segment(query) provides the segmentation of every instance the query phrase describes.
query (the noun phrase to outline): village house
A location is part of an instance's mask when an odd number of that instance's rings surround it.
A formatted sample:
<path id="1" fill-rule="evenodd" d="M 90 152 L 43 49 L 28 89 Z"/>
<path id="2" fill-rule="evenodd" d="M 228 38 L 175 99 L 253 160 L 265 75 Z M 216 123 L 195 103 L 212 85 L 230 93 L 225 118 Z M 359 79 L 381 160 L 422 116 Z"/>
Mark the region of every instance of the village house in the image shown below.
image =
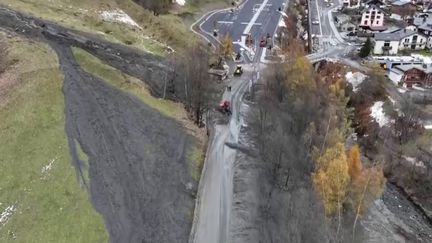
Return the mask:
<path id="1" fill-rule="evenodd" d="M 356 28 L 357 26 L 351 22 L 352 20 L 351 16 L 344 14 L 339 14 L 335 16 L 334 17 L 334 21 L 336 25 L 337 28 L 342 32 L 356 32 Z"/>
<path id="2" fill-rule="evenodd" d="M 399 85 L 404 86 L 410 88 L 414 86 L 425 88 L 432 88 L 432 65 L 422 64 L 424 65 L 398 65 L 391 69 L 389 73 L 389 78 L 394 82 Z"/>
<path id="3" fill-rule="evenodd" d="M 351 9 L 355 8 L 359 8 L 360 6 L 360 4 L 361 0 L 343 0 L 343 7 L 347 8 L 351 8 Z"/>
<path id="4" fill-rule="evenodd" d="M 416 30 L 410 29 L 402 29 L 387 33 L 376 33 L 374 37 L 375 45 L 373 51 L 374 54 L 383 55 L 394 55 L 398 54 L 398 51 L 403 50 L 417 50 L 424 49 L 426 46 L 427 38 L 423 34 L 419 34 Z"/>
<path id="5" fill-rule="evenodd" d="M 385 1 L 379 0 L 368 0 L 366 1 L 361 1 L 360 5 L 365 8 L 371 5 L 375 5 L 379 7 L 385 6 L 386 5 Z"/>
<path id="6" fill-rule="evenodd" d="M 398 0 L 390 4 L 390 11 L 392 15 L 392 18 L 399 19 L 407 20 L 408 19 L 413 18 L 417 11 L 417 6 L 414 4 L 409 0 Z"/>
<path id="7" fill-rule="evenodd" d="M 376 5 L 369 5 L 368 7 L 363 10 L 361 20 L 359 26 L 360 27 L 364 29 L 369 29 L 375 31 L 385 30 L 386 28 L 384 25 L 384 12 L 381 8 Z"/>

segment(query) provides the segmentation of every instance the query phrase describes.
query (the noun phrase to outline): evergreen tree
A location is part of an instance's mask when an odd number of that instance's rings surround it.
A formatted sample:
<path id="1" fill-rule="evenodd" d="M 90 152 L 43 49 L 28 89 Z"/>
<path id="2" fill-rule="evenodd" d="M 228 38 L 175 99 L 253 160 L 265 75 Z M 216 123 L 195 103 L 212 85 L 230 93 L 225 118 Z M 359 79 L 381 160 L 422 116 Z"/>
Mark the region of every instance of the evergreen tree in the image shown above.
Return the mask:
<path id="1" fill-rule="evenodd" d="M 365 57 L 369 56 L 370 53 L 372 49 L 372 42 L 369 37 L 366 42 L 364 44 L 359 53 L 359 55 L 361 58 L 365 58 Z"/>

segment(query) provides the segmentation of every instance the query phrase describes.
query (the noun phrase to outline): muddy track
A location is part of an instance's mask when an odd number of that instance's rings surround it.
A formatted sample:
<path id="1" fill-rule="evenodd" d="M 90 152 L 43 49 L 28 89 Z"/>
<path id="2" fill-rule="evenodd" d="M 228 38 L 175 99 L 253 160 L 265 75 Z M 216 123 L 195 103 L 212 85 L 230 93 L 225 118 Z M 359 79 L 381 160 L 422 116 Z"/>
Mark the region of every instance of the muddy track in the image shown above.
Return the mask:
<path id="1" fill-rule="evenodd" d="M 168 75 L 172 70 L 171 66 L 162 57 L 144 52 L 138 49 L 119 44 L 106 41 L 92 34 L 70 29 L 48 21 L 2 7 L 0 3 L 0 27 L 9 31 L 14 32 L 32 39 L 36 39 L 44 41 L 50 41 L 65 46 L 73 46 L 81 48 L 87 51 L 101 59 L 110 65 L 128 74 L 146 82 L 150 87 L 153 95 L 160 97 L 163 95 L 166 83 L 168 92 L 166 97 L 176 100 L 181 100 L 184 86 L 180 84 L 179 80 L 173 80 L 179 77 L 172 78 Z"/>
<path id="2" fill-rule="evenodd" d="M 196 142 L 187 134 L 179 123 L 162 115 L 136 98 L 109 85 L 104 81 L 83 70 L 74 59 L 71 47 L 76 46 L 86 50 L 113 66 L 129 74 L 147 81 L 155 94 L 160 94 L 160 74 L 169 70 L 161 58 L 130 48 L 106 42 L 86 34 L 68 30 L 60 26 L 9 10 L 0 7 L 0 27 L 10 32 L 15 32 L 28 38 L 46 42 L 55 50 L 59 58 L 61 71 L 65 74 L 63 90 L 65 101 L 66 130 L 73 164 L 79 177 L 85 182 L 96 210 L 102 214 L 112 242 L 187 242 L 191 226 L 191 214 L 194 208 L 194 197 L 196 184 L 190 176 L 187 155 L 188 146 Z M 78 149 L 83 150 L 88 157 L 88 163 L 79 159 Z M 88 169 L 90 181 L 84 174 Z"/>

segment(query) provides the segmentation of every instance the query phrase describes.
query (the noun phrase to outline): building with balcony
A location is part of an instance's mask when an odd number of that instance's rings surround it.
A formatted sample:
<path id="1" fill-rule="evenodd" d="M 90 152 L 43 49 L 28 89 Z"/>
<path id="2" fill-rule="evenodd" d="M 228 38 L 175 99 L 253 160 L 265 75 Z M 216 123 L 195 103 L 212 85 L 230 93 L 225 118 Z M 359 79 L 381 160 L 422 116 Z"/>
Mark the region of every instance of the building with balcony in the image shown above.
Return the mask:
<path id="1" fill-rule="evenodd" d="M 389 77 L 393 80 L 392 81 L 398 84 L 409 88 L 415 86 L 426 88 L 432 88 L 432 66 L 429 64 L 423 64 L 421 65 L 398 65 L 391 69 L 389 73 Z"/>
<path id="2" fill-rule="evenodd" d="M 424 49 L 427 44 L 427 37 L 420 33 L 418 33 L 416 29 L 411 28 L 407 29 L 400 29 L 392 32 L 384 33 L 376 33 L 374 37 L 375 45 L 373 51 L 374 54 L 383 55 L 396 55 L 399 51 L 404 50 L 417 50 Z"/>

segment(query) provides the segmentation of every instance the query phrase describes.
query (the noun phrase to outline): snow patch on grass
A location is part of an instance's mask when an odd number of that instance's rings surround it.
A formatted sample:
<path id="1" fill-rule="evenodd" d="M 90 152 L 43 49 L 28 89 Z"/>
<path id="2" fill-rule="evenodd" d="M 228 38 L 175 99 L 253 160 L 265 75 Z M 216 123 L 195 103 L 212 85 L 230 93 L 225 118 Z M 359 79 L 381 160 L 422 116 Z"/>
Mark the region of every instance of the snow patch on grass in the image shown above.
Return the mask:
<path id="1" fill-rule="evenodd" d="M 15 211 L 15 205 L 10 205 L 12 206 L 8 206 L 5 210 L 4 209 L 2 213 L 1 211 L 0 218 L 0 226 L 4 226 L 13 214 Z"/>
<path id="2" fill-rule="evenodd" d="M 402 94 L 406 92 L 406 90 L 401 88 L 396 89 L 398 90 L 398 92 Z"/>
<path id="3" fill-rule="evenodd" d="M 432 124 L 427 124 L 429 125 L 424 125 L 424 128 L 427 130 L 432 130 Z"/>
<path id="4" fill-rule="evenodd" d="M 384 102 L 380 101 L 376 101 L 373 106 L 370 108 L 371 112 L 370 116 L 378 123 L 380 127 L 382 127 L 386 125 L 390 122 L 389 118 L 385 115 L 383 107 Z"/>
<path id="5" fill-rule="evenodd" d="M 281 27 L 287 28 L 286 27 L 286 25 L 284 20 L 282 18 L 279 22 L 278 26 Z"/>
<path id="6" fill-rule="evenodd" d="M 359 86 L 367 77 L 368 76 L 360 72 L 354 72 L 356 73 L 350 72 L 348 72 L 345 76 L 347 82 L 351 84 L 353 87 L 353 92 L 357 92 Z"/>
<path id="7" fill-rule="evenodd" d="M 175 0 L 175 4 L 176 3 L 181 6 L 184 6 L 186 2 L 186 0 Z"/>
<path id="8" fill-rule="evenodd" d="M 121 23 L 126 24 L 133 27 L 138 27 L 136 28 L 142 29 L 133 19 L 122 10 L 120 9 L 116 9 L 118 10 L 104 11 L 100 12 L 100 14 L 103 20 L 106 21 L 110 22 Z"/>
<path id="9" fill-rule="evenodd" d="M 53 166 L 54 161 L 55 163 L 55 159 L 52 159 L 50 163 L 42 168 L 41 173 L 45 174 L 49 172 L 52 168 Z"/>

